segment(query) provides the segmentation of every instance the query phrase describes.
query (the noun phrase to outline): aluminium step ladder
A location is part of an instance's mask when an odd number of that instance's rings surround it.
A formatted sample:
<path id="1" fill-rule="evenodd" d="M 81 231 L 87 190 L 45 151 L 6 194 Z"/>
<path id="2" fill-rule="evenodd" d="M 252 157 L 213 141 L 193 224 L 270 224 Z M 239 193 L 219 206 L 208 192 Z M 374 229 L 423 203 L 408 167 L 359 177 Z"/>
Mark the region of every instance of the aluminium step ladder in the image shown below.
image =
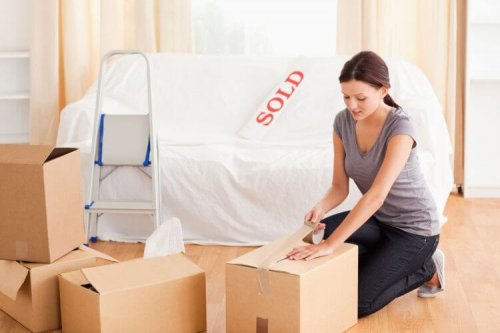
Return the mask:
<path id="1" fill-rule="evenodd" d="M 140 51 L 130 50 L 116 50 L 108 53 L 102 58 L 99 72 L 91 155 L 91 170 L 87 201 L 85 205 L 85 219 L 87 240 L 97 242 L 97 229 L 98 219 L 102 214 L 111 213 L 136 214 L 148 214 L 153 215 L 155 229 L 159 227 L 161 219 L 160 206 L 160 196 L 157 139 L 153 119 L 150 63 L 146 55 Z M 104 87 L 103 82 L 108 61 L 113 57 L 118 55 L 125 56 L 136 55 L 144 59 L 146 66 L 147 94 L 147 114 L 102 114 L 103 91 Z M 144 201 L 100 200 L 100 187 L 102 180 L 118 168 L 124 166 L 131 166 L 136 167 L 151 177 L 151 200 Z M 112 169 L 107 173 L 102 172 L 102 166 Z"/>

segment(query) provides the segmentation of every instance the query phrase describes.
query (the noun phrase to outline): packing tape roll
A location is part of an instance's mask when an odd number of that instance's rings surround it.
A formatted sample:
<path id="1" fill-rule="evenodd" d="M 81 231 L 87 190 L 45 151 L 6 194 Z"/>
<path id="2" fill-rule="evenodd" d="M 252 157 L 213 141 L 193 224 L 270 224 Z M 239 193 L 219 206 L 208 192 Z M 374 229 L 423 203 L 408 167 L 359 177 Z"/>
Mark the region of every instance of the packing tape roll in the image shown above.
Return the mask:
<path id="1" fill-rule="evenodd" d="M 306 225 L 309 224 L 313 230 L 305 236 L 302 240 L 307 243 L 312 244 L 319 244 L 323 239 L 325 230 L 323 229 L 315 233 L 314 231 L 316 227 L 319 223 L 314 224 L 314 223 L 309 222 L 305 222 Z"/>
<path id="2" fill-rule="evenodd" d="M 260 293 L 265 294 L 269 292 L 269 270 L 271 266 L 279 260 L 282 255 L 283 250 L 291 246 L 300 240 L 310 244 L 316 244 L 320 243 L 324 235 L 324 229 L 315 234 L 314 231 L 319 224 L 308 221 L 304 221 L 304 225 L 291 235 L 271 245 L 274 247 L 271 251 L 269 256 L 264 259 L 261 264 L 257 266 Z"/>

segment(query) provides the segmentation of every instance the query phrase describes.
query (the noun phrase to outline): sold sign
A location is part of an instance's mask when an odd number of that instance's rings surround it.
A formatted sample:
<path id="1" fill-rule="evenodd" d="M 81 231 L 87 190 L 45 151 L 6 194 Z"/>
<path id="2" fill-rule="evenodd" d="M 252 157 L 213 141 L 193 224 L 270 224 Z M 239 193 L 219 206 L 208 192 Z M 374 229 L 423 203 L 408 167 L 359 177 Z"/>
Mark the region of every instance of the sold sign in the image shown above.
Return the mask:
<path id="1" fill-rule="evenodd" d="M 304 89 L 304 78 L 310 65 L 301 57 L 289 66 L 285 73 L 287 73 L 284 79 L 280 80 L 278 84 L 264 100 L 256 110 L 243 125 L 237 133 L 239 136 L 249 140 L 261 140 L 269 134 L 279 123 L 278 119 L 284 112 L 286 108 L 295 96 L 301 96 L 297 92 L 298 89 Z"/>
<path id="2" fill-rule="evenodd" d="M 265 111 L 261 111 L 256 118 L 256 122 L 264 126 L 271 124 L 275 117 L 275 114 L 281 111 L 286 105 L 290 98 L 293 94 L 298 86 L 300 85 L 304 78 L 303 72 L 299 71 L 294 71 L 281 83 L 277 91 L 266 101 L 265 106 Z"/>

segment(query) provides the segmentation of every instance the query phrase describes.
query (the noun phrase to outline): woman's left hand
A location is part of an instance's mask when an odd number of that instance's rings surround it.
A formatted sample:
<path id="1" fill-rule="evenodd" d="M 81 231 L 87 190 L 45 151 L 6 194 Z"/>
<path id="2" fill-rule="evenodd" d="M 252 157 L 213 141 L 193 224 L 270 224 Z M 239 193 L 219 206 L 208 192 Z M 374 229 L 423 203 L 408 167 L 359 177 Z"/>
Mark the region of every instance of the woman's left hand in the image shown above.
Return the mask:
<path id="1" fill-rule="evenodd" d="M 318 257 L 325 256 L 332 254 L 334 250 L 334 248 L 330 246 L 327 242 L 321 242 L 323 243 L 310 245 L 295 248 L 287 254 L 288 258 L 292 260 L 310 260 Z"/>

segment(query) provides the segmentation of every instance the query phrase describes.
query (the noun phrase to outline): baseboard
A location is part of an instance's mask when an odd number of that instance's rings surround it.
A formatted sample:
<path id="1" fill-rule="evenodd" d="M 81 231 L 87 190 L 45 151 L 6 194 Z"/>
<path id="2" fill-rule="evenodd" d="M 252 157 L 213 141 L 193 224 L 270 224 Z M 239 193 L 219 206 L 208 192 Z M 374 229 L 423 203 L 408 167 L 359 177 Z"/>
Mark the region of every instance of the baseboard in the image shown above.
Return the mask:
<path id="1" fill-rule="evenodd" d="M 491 187 L 469 186 L 465 186 L 464 189 L 464 197 L 467 198 L 500 198 L 500 187 Z"/>

